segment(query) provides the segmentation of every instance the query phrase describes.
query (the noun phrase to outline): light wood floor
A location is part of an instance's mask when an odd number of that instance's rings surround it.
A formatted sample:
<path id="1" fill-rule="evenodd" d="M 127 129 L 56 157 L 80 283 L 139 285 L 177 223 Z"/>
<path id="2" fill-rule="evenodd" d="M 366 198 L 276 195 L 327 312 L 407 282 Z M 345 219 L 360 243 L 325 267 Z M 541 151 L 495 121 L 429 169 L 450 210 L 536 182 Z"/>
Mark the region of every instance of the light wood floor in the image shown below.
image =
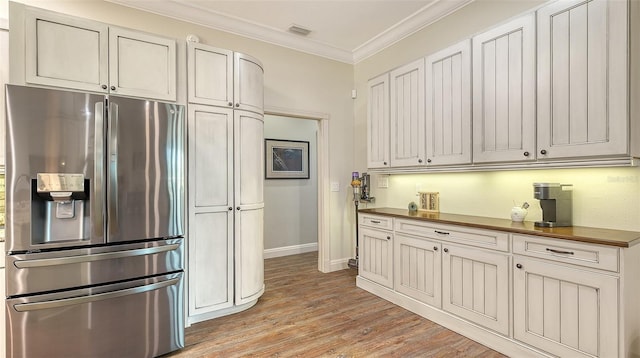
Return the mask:
<path id="1" fill-rule="evenodd" d="M 168 357 L 342 357 L 504 357 L 499 353 L 373 295 L 355 286 L 356 269 L 351 269 L 325 274 L 317 272 L 317 252 L 296 255 L 265 260 L 265 293 L 254 307 L 244 312 L 203 322 L 193 325 L 186 330 L 186 347 Z"/>

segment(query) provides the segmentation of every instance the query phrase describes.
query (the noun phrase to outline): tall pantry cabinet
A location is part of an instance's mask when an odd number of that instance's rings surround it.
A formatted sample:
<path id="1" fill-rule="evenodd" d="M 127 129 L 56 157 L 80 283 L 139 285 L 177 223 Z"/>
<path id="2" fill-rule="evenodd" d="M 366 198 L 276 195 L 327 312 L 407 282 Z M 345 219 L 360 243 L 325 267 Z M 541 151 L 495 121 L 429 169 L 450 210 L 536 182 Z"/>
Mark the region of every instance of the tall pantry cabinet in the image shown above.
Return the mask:
<path id="1" fill-rule="evenodd" d="M 263 178 L 264 174 L 263 93 L 263 70 L 260 62 L 246 55 L 197 43 L 188 43 L 188 71 L 189 213 L 189 246 L 188 250 L 189 300 L 188 322 L 192 323 L 244 310 L 255 304 L 264 291 L 263 240 Z"/>

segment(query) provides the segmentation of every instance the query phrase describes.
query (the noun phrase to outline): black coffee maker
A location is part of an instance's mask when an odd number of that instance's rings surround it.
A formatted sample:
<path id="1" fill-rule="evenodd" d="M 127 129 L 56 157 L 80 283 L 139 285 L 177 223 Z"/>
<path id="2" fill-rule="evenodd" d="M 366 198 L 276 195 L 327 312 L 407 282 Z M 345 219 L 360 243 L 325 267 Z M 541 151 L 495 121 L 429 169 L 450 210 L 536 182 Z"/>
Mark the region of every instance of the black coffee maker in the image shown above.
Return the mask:
<path id="1" fill-rule="evenodd" d="M 572 184 L 546 183 L 534 183 L 534 198 L 540 200 L 540 204 L 543 214 L 542 221 L 536 221 L 533 226 L 542 227 L 559 227 L 572 226 Z"/>

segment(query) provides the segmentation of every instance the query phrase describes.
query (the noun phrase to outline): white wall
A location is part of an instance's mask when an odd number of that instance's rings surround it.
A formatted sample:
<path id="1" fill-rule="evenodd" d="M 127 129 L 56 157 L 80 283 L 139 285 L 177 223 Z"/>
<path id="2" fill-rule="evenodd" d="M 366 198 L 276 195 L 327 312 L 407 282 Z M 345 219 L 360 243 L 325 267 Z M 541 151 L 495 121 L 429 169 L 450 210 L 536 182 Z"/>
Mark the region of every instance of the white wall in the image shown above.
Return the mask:
<path id="1" fill-rule="evenodd" d="M 316 138 L 318 129 L 318 121 L 270 115 L 265 115 L 265 139 L 275 139 L 305 141 L 309 141 L 309 157 L 310 179 L 265 179 L 264 190 L 264 200 L 265 204 L 264 217 L 265 222 L 264 237 L 265 257 L 283 256 L 287 254 L 317 250 L 318 227 L 317 152 Z"/>
<path id="2" fill-rule="evenodd" d="M 102 1 L 93 0 L 79 1 L 53 0 L 22 0 L 21 3 L 67 14 L 175 38 L 178 42 L 179 87 L 178 98 L 181 103 L 186 103 L 186 57 L 185 40 L 188 34 L 197 34 L 203 43 L 248 54 L 259 59 L 264 66 L 265 106 L 269 107 L 327 114 L 329 125 L 329 151 L 327 181 L 338 181 L 345 185 L 353 168 L 353 101 L 350 96 L 353 85 L 353 66 L 247 38 Z M 330 256 L 325 258 L 325 265 L 334 268 L 346 267 L 346 262 L 352 255 L 352 223 L 345 219 L 348 214 L 345 207 L 346 185 L 340 192 L 329 192 L 329 234 Z M 11 49 L 11 81 L 24 77 L 24 48 Z M 11 33 L 15 26 L 22 27 L 22 23 L 10 19 Z M 10 15 L 15 5 L 10 3 Z M 330 188 L 323 188 L 327 193 Z"/>
<path id="3" fill-rule="evenodd" d="M 394 175 L 390 177 L 388 189 L 376 188 L 377 176 L 373 176 L 373 194 L 376 198 L 375 207 L 386 207 L 406 208 L 409 202 L 416 200 L 416 189 L 440 192 L 441 212 L 507 218 L 514 201 L 519 202 L 528 201 L 531 205 L 526 221 L 540 220 L 541 212 L 538 202 L 533 197 L 532 182 L 557 182 L 574 184 L 574 225 L 640 231 L 640 168 L 618 168 L 547 170 L 530 170 L 507 172 L 470 172 L 409 175 Z M 504 1 L 480 0 L 472 3 L 451 16 L 445 18 L 355 66 L 355 82 L 359 93 L 365 94 L 357 99 L 355 105 L 355 127 L 356 139 L 362 139 L 366 130 L 366 86 L 367 80 L 417 58 L 424 56 L 485 30 L 492 26 L 541 5 L 542 1 Z M 355 166 L 362 171 L 366 166 L 366 141 L 357 140 L 355 150 Z"/>

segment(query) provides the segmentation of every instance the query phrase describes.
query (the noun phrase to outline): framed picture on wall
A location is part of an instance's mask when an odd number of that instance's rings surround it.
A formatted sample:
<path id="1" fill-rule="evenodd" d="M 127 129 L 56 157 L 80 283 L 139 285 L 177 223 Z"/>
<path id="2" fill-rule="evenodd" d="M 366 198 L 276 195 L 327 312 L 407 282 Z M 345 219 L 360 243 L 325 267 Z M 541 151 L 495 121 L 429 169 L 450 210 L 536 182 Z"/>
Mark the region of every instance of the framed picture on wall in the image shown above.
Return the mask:
<path id="1" fill-rule="evenodd" d="M 309 179 L 309 141 L 304 141 L 269 139 L 265 139 L 265 179 Z"/>

